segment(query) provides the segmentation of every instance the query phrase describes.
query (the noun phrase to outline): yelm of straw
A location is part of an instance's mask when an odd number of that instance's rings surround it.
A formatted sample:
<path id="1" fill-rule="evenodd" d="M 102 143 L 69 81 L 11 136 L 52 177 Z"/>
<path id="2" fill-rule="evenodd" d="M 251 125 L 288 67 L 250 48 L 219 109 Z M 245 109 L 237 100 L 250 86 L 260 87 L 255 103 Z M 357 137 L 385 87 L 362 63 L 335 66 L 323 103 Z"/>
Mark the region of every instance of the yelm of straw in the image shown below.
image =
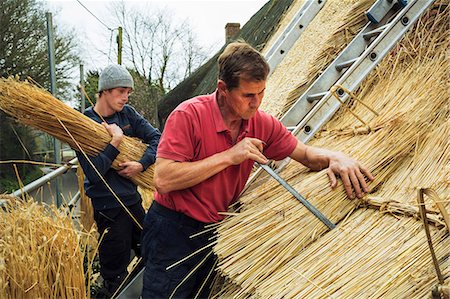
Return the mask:
<path id="1" fill-rule="evenodd" d="M 19 82 L 12 78 L 5 79 L 1 77 L 0 82 L 0 109 L 12 116 L 25 125 L 29 125 L 53 136 L 63 142 L 67 143 L 74 149 L 79 151 L 79 148 L 62 126 L 60 121 L 64 124 L 84 151 L 89 155 L 96 155 L 102 151 L 111 140 L 110 136 L 104 127 L 63 103 L 44 90 L 26 82 Z M 119 164 L 126 161 L 135 161 L 141 158 L 147 146 L 138 139 L 125 136 L 119 147 L 120 153 L 117 158 L 113 161 L 113 168 L 120 169 Z M 152 180 L 153 176 L 153 167 L 150 168 L 134 177 L 132 179 L 136 184 L 145 188 L 154 189 Z"/>
<path id="2" fill-rule="evenodd" d="M 438 13 L 434 10 L 422 18 L 418 25 L 363 85 L 359 97 L 381 114 L 377 117 L 358 102 L 349 102 L 349 108 L 369 124 L 369 128 L 362 128 L 354 116 L 343 108 L 317 137 L 312 144 L 343 151 L 360 160 L 375 174 L 376 180 L 369 185 L 374 189 L 379 188 L 407 163 L 415 169 L 407 171 L 415 178 L 421 173 L 427 176 L 419 183 L 440 186 L 446 182 L 433 184 L 432 180 L 433 168 L 435 173 L 441 173 L 448 161 L 448 133 L 444 133 L 443 141 L 436 141 L 429 133 L 448 132 L 448 119 L 450 115 L 447 89 L 445 83 L 449 66 L 449 59 L 446 55 L 448 30 L 447 22 L 449 9 L 443 6 Z M 285 292 L 286 297 L 312 298 L 327 297 L 334 294 L 338 297 L 344 290 L 322 287 L 312 274 L 305 275 L 303 271 L 316 265 L 318 269 L 325 266 L 326 259 L 307 260 L 306 249 L 326 232 L 327 228 L 272 179 L 244 195 L 241 200 L 244 205 L 241 213 L 224 221 L 218 228 L 219 238 L 214 250 L 220 258 L 219 271 L 239 287 L 227 286 L 223 296 L 243 297 L 259 294 L 263 297 L 275 297 L 278 289 L 295 289 L 297 293 Z M 344 220 L 353 221 L 352 215 L 359 202 L 347 199 L 341 185 L 333 192 L 329 187 L 325 172 L 307 173 L 296 163 L 292 163 L 280 174 L 297 190 L 308 199 L 332 221 L 338 223 Z M 358 276 L 359 266 L 348 256 L 340 263 L 341 268 L 345 263 L 352 265 L 342 277 L 353 277 L 355 290 L 348 292 L 350 298 L 363 294 L 369 283 L 387 291 L 375 293 L 374 298 L 396 297 L 397 292 L 393 285 L 406 293 L 423 294 L 433 282 L 433 275 L 423 276 L 419 291 L 412 284 L 404 270 L 393 276 L 389 270 L 392 260 L 385 261 L 380 255 L 366 255 L 368 261 L 382 265 L 369 272 L 367 268 Z M 408 255 L 394 249 L 392 254 L 398 253 L 397 261 L 402 261 L 402 265 L 433 272 L 432 264 L 423 262 L 426 257 L 431 261 L 426 245 L 426 237 L 422 235 L 410 241 L 423 248 L 416 254 Z M 369 222 L 361 228 L 377 231 L 380 235 L 379 240 L 385 246 L 389 245 L 390 230 L 374 227 Z M 434 144 L 436 162 L 426 158 L 426 153 L 413 156 L 415 152 L 427 149 L 426 144 Z M 414 223 L 404 233 L 403 239 L 409 239 L 417 234 L 414 227 L 421 226 L 417 220 L 405 219 Z M 324 249 L 332 252 L 336 246 L 347 242 L 346 236 L 334 235 L 337 241 L 328 247 L 321 243 Z M 437 240 L 438 245 L 448 249 L 448 235 Z M 406 188 L 416 188 L 415 182 L 403 181 Z M 292 285 L 289 278 L 297 273 L 300 278 Z M 304 288 L 318 290 L 314 293 L 300 293 Z M 304 261 L 288 267 L 296 257 Z M 415 161 L 411 165 L 411 157 L 416 157 Z M 447 177 L 441 174 L 437 179 Z"/>
<path id="3" fill-rule="evenodd" d="M 25 201 L 10 197 L 3 197 L 7 202 L 6 207 L 0 210 L 0 298 L 85 298 L 89 295 L 86 289 L 83 264 L 85 249 L 84 242 L 90 238 L 81 237 L 76 230 L 70 216 L 57 209 L 53 206 L 49 207 L 37 203 L 33 200 Z"/>

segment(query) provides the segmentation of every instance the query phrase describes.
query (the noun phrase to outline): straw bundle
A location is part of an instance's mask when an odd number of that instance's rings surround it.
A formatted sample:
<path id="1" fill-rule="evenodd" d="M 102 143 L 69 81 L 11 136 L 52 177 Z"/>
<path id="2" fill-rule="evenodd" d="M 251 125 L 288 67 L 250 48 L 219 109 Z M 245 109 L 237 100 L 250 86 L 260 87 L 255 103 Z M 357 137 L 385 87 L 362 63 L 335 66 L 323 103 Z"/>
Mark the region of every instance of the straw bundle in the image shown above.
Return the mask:
<path id="1" fill-rule="evenodd" d="M 154 190 L 138 187 L 138 191 L 140 194 L 142 198 L 142 205 L 146 211 L 148 210 L 152 203 L 154 198 Z"/>
<path id="2" fill-rule="evenodd" d="M 359 122 L 344 109 L 327 125 L 327 131 L 322 132 L 313 144 L 341 150 L 362 161 L 376 175 L 376 180 L 370 184 L 374 190 L 378 189 L 405 163 L 410 162 L 411 153 L 426 149 L 417 142 L 418 137 L 424 138 L 433 130 L 444 130 L 449 117 L 448 95 L 445 84 L 450 60 L 446 55 L 448 30 L 447 20 L 449 9 L 442 7 L 439 13 L 432 12 L 423 17 L 419 24 L 397 48 L 395 54 L 386 58 L 374 74 L 369 78 L 359 94 L 364 101 L 380 113 L 378 117 L 370 113 L 360 103 L 350 103 L 352 110 L 369 124 L 370 128 L 361 127 Z M 277 183 L 270 181 L 242 197 L 243 212 L 224 221 L 218 228 L 219 238 L 214 250 L 220 258 L 219 270 L 240 287 L 228 287 L 225 295 L 242 298 L 256 293 L 266 295 L 271 292 L 266 281 L 280 273 L 286 273 L 286 265 L 298 255 L 304 257 L 302 251 L 325 232 L 326 228 Z M 357 203 L 346 199 L 342 185 L 332 192 L 324 171 L 317 173 L 298 173 L 299 165 L 291 163 L 281 174 L 290 184 L 307 198 L 333 222 L 340 222 L 357 207 Z M 443 156 L 437 164 L 439 173 L 446 162 L 446 140 L 440 143 L 438 156 Z M 271 289 L 283 288 L 288 284 L 285 280 L 271 281 Z M 424 169 L 430 169 L 435 166 L 418 166 L 416 162 L 417 176 Z M 426 164 L 430 160 L 417 161 Z M 307 268 L 313 264 L 302 264 Z M 412 257 L 409 262 L 416 263 Z M 306 282 L 299 287 L 305 287 Z"/>
<path id="3" fill-rule="evenodd" d="M 70 217 L 58 210 L 53 206 L 49 207 L 41 205 L 32 200 L 24 201 L 10 197 L 2 197 L 8 201 L 7 206 L 0 210 L 0 298 L 86 298 L 89 294 L 86 289 L 83 263 L 86 246 L 90 239 L 95 240 L 87 235 L 83 238 L 78 234 Z"/>
<path id="4" fill-rule="evenodd" d="M 450 119 L 446 119 L 448 120 L 431 130 L 427 134 L 418 138 L 414 153 L 401 166 L 392 177 L 387 180 L 376 194 L 377 197 L 398 200 L 405 204 L 416 205 L 417 189 L 426 187 L 435 189 L 440 196 L 445 199 L 450 199 L 450 180 L 448 180 L 450 155 Z"/>
<path id="5" fill-rule="evenodd" d="M 281 116 L 286 110 L 286 106 L 291 104 L 292 100 L 290 94 L 292 89 L 299 86 L 308 86 L 332 60 L 336 57 L 338 53 L 362 27 L 365 23 L 365 19 L 364 12 L 373 4 L 374 0 L 345 0 L 343 1 L 327 1 L 317 15 L 306 28 L 287 55 L 274 71 L 268 81 L 264 100 L 261 105 L 261 109 L 275 116 Z M 289 72 L 285 71 L 289 68 Z"/>
<path id="6" fill-rule="evenodd" d="M 23 124 L 32 126 L 53 136 L 63 142 L 68 143 L 74 150 L 79 150 L 78 143 L 83 150 L 89 155 L 95 155 L 101 152 L 112 139 L 104 127 L 63 103 L 44 90 L 25 82 L 19 82 L 11 78 L 5 79 L 3 77 L 0 81 L 0 109 L 14 117 Z M 120 153 L 113 163 L 113 168 L 119 169 L 119 163 L 127 161 L 135 161 L 141 158 L 147 146 L 139 140 L 134 138 L 124 136 L 119 148 Z M 138 185 L 147 188 L 153 189 L 153 167 L 150 168 L 131 179 Z M 70 133 L 69 135 L 64 128 L 65 126 Z M 71 134 L 76 141 L 72 139 Z"/>

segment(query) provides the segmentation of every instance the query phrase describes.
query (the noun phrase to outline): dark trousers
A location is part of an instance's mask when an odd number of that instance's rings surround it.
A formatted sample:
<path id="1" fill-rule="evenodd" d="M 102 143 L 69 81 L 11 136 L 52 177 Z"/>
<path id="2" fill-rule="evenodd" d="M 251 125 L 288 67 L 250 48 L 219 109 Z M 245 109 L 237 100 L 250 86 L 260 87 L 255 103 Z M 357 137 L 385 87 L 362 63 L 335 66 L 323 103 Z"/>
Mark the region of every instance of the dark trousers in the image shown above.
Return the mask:
<path id="1" fill-rule="evenodd" d="M 193 237 L 193 235 L 204 230 L 204 224 L 186 216 L 161 206 L 157 202 L 153 202 L 145 218 L 142 242 L 142 248 L 145 267 L 142 298 L 195 298 L 207 298 L 210 291 L 210 285 L 215 273 L 213 271 L 215 257 L 210 246 L 179 264 L 167 270 L 167 268 L 201 248 L 214 242 L 214 232 L 209 232 Z M 201 290 L 200 296 L 196 294 Z"/>
<path id="2" fill-rule="evenodd" d="M 134 250 L 136 255 L 140 256 L 141 230 L 130 216 L 122 207 L 104 210 L 94 211 L 94 216 L 100 235 L 101 241 L 99 246 L 100 272 L 105 281 L 105 285 L 109 285 L 111 289 L 117 288 L 122 280 L 127 276 L 127 267 L 130 261 L 131 248 Z M 140 202 L 127 207 L 138 222 L 142 225 L 145 214 L 145 212 Z M 103 236 L 106 229 L 107 231 Z"/>

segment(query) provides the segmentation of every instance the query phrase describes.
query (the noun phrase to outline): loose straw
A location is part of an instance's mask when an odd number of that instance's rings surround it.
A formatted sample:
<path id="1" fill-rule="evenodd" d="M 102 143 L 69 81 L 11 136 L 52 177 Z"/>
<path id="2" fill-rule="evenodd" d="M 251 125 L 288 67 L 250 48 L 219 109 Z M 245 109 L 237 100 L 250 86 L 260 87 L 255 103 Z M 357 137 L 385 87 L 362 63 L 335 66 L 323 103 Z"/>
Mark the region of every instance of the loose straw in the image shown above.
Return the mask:
<path id="1" fill-rule="evenodd" d="M 80 234 L 76 229 L 72 219 L 53 206 L 42 205 L 29 198 L 25 201 L 9 196 L 5 196 L 1 198 L 7 202 L 0 211 L 0 298 L 90 298 L 90 292 L 86 287 L 86 280 L 83 262 L 90 243 L 96 239 L 90 234 Z M 91 267 L 88 267 L 88 273 L 91 273 Z M 90 280 L 90 274 L 86 277 Z"/>

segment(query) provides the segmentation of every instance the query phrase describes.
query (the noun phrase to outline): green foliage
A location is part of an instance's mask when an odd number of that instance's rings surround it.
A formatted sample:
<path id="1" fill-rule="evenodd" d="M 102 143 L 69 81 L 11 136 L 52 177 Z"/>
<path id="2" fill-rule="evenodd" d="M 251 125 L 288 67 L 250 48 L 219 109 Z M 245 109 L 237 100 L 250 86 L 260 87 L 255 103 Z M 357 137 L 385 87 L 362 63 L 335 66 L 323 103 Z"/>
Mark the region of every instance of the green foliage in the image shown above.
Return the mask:
<path id="1" fill-rule="evenodd" d="M 50 88 L 50 71 L 48 53 L 47 49 L 48 45 L 46 15 L 46 10 L 42 3 L 35 0 L 1 0 L 0 5 L 0 77 L 17 76 L 22 79 L 30 77 L 46 89 Z M 57 97 L 63 100 L 70 83 L 72 69 L 79 64 L 79 59 L 74 51 L 76 39 L 73 32 L 61 32 L 54 26 L 55 63 L 56 67 L 57 89 Z"/>
<path id="2" fill-rule="evenodd" d="M 21 79 L 31 78 L 46 89 L 50 89 L 50 71 L 47 47 L 47 27 L 45 3 L 37 0 L 0 0 L 0 77 L 17 76 Z M 0 160 L 33 160 L 33 154 L 38 148 L 35 140 L 36 136 L 35 131 L 19 124 L 6 117 L 4 113 L 0 111 Z M 57 98 L 68 100 L 70 92 L 70 83 L 72 71 L 78 64 L 79 59 L 74 51 L 76 40 L 73 33 L 67 32 L 62 32 L 55 27 L 54 34 Z M 9 191 L 17 187 L 17 180 L 12 164 L 0 164 L 0 192 Z M 19 175 L 25 184 L 40 175 L 40 170 L 35 165 L 18 164 Z M 19 143 L 19 138 L 24 144 Z"/>
<path id="3" fill-rule="evenodd" d="M 36 150 L 35 132 L 26 127 L 16 123 L 4 113 L 0 111 L 0 122 L 2 125 L 0 132 L 0 158 L 2 161 L 17 160 L 30 160 L 32 152 Z M 0 193 L 12 191 L 19 187 L 13 164 L 0 164 Z M 20 178 L 25 184 L 37 178 L 42 174 L 36 166 L 28 164 L 16 164 Z"/>
<path id="4" fill-rule="evenodd" d="M 85 83 L 85 91 L 87 95 L 94 105 L 95 105 L 97 98 L 98 90 L 98 86 L 99 72 L 97 71 L 88 71 L 86 76 Z M 86 108 L 92 105 L 91 104 L 85 94 L 85 108 Z"/>

